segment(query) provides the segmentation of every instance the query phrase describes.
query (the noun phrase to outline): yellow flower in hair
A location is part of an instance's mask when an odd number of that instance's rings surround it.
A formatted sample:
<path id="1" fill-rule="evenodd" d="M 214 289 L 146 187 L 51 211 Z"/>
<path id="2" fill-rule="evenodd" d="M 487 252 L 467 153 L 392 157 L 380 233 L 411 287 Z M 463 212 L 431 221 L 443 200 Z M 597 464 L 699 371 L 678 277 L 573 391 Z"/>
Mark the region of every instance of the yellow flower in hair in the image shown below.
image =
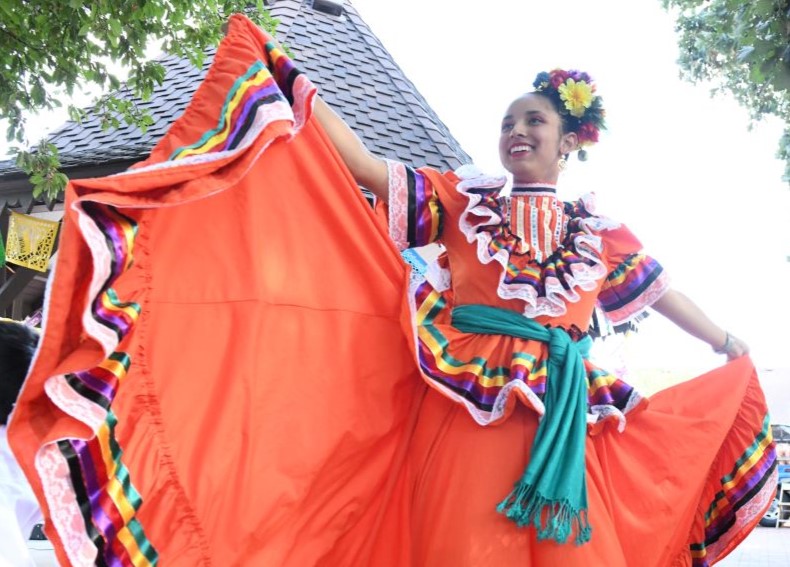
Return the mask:
<path id="1" fill-rule="evenodd" d="M 593 97 L 593 93 L 589 84 L 583 81 L 577 82 L 570 78 L 567 81 L 558 87 L 559 94 L 570 114 L 580 119 L 592 103 Z"/>

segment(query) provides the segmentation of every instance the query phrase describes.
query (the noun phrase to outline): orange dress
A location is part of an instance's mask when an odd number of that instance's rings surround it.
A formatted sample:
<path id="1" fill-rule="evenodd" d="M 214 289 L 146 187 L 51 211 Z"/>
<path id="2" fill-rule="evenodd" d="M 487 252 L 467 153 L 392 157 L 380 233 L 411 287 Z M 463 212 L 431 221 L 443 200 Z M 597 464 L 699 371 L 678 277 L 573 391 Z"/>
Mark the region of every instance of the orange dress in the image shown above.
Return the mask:
<path id="1" fill-rule="evenodd" d="M 775 488 L 775 456 L 765 404 L 752 363 L 746 357 L 647 399 L 620 378 L 584 360 L 588 387 L 586 473 L 592 541 L 581 545 L 538 540 L 534 529 L 519 528 L 495 510 L 528 464 L 540 414 L 544 414 L 549 348 L 545 343 L 508 336 L 463 333 L 452 325 L 452 308 L 457 305 L 482 304 L 515 311 L 546 326 L 562 327 L 577 341 L 585 335 L 596 305 L 614 325 L 636 319 L 668 289 L 668 278 L 660 264 L 642 252 L 640 242 L 625 226 L 596 214 L 592 195 L 567 204 L 557 200 L 553 186 L 518 188 L 507 197 L 499 194 L 505 180 L 485 176 L 469 165 L 446 175 L 389 161 L 389 204 L 378 211 L 386 221 L 391 238 L 402 248 L 440 241 L 444 248 L 435 265 L 411 280 L 412 317 L 405 330 L 412 334 L 422 375 L 430 388 L 425 392 L 409 451 L 405 484 L 412 490 L 401 514 L 411 519 L 410 559 L 414 565 L 447 566 L 529 565 L 708 566 L 723 558 L 750 532 L 770 502 Z"/>
<path id="2" fill-rule="evenodd" d="M 511 269 L 499 259 L 527 253 L 516 248 L 498 256 L 497 246 L 519 244 L 519 230 L 501 235 L 491 213 L 466 211 L 472 201 L 460 177 L 391 164 L 393 192 L 428 180 L 436 193 L 421 215 L 443 210 L 445 229 L 419 222 L 426 242 L 441 235 L 453 276 L 451 290 L 411 277 L 387 231 L 400 243 L 415 215 L 390 207 L 390 229 L 370 209 L 311 112 L 314 87 L 251 21 L 235 15 L 207 76 L 187 110 L 145 161 L 126 173 L 106 178 L 72 181 L 67 188 L 63 235 L 48 296 L 42 342 L 9 426 L 9 441 L 41 504 L 49 536 L 63 565 L 259 566 L 590 565 L 708 565 L 723 556 L 749 532 L 770 499 L 775 465 L 765 407 L 751 362 L 745 358 L 646 401 L 619 379 L 588 364 L 591 398 L 586 455 L 592 541 L 581 546 L 541 542 L 494 511 L 525 466 L 541 409 L 545 351 L 532 341 L 458 334 L 449 324 L 449 307 L 462 301 L 544 309 L 535 318 L 583 334 L 594 303 L 627 320 L 663 288 L 661 273 L 626 229 L 597 217 L 584 204 L 566 207 L 548 198 L 542 226 L 579 240 L 536 287 L 529 262 Z M 620 284 L 635 281 L 642 292 L 633 303 Z M 500 207 L 490 186 L 479 193 L 494 212 Z M 554 236 L 544 230 L 541 253 L 551 257 Z M 468 230 L 493 233 L 469 242 Z M 566 273 L 584 283 L 569 287 Z"/>

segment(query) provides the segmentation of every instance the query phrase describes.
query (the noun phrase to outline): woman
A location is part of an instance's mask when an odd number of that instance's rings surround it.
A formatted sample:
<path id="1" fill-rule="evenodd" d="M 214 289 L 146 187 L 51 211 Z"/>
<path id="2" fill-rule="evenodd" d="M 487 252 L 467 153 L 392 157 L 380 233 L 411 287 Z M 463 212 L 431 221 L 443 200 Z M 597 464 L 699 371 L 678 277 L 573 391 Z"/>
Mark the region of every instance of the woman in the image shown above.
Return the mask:
<path id="1" fill-rule="evenodd" d="M 662 271 L 625 227 L 594 213 L 590 199 L 562 205 L 553 193 L 561 158 L 595 136 L 587 110 L 564 111 L 551 76 L 541 77 L 534 93 L 515 100 L 504 118 L 500 149 L 517 187 L 510 198 L 499 198 L 503 179 L 485 177 L 469 167 L 446 174 L 380 160 L 370 155 L 269 38 L 243 17 L 235 16 L 204 83 L 185 112 L 145 161 L 123 176 L 72 182 L 44 339 L 11 425 L 10 439 L 51 523 L 49 534 L 62 562 L 111 564 L 340 566 L 545 565 L 706 565 L 723 556 L 747 534 L 773 495 L 763 487 L 775 468 L 764 402 L 748 358 L 646 400 L 620 380 L 586 360 L 586 330 L 596 301 L 616 320 L 627 320 L 651 304 L 733 359 L 746 351 L 744 343 L 727 335 L 667 285 Z M 412 280 L 386 233 L 401 247 L 442 239 L 441 275 L 431 282 Z M 356 190 L 353 178 L 388 204 L 376 218 Z M 563 76 L 558 85 L 584 84 L 592 92 L 588 76 Z M 197 227 L 211 227 L 211 238 L 184 238 Z"/>
<path id="2" fill-rule="evenodd" d="M 624 323 L 651 307 L 732 361 L 749 351 L 744 342 L 716 326 L 691 300 L 669 286 L 661 265 L 641 252 L 641 245 L 626 227 L 595 214 L 594 203 L 589 196 L 574 203 L 562 203 L 556 199 L 556 182 L 570 153 L 596 141 L 604 120 L 601 99 L 587 73 L 557 70 L 537 75 L 534 91 L 514 99 L 502 119 L 499 152 L 503 167 L 514 176 L 510 197 L 499 196 L 504 180 L 487 178 L 468 168 L 442 175 L 432 170 L 414 170 L 373 157 L 332 111 L 319 100 L 315 112 L 357 181 L 390 206 L 390 234 L 400 246 L 421 246 L 439 238 L 447 250 L 441 261 L 450 269 L 452 298 L 440 297 L 427 282 L 416 288 L 415 313 L 421 368 L 432 389 L 426 396 L 412 451 L 419 478 L 414 531 L 417 565 L 517 564 L 522 557 L 532 557 L 536 564 L 569 564 L 576 557 L 582 565 L 597 557 L 608 565 L 665 565 L 681 556 L 666 545 L 675 536 L 670 529 L 652 540 L 659 546 L 635 552 L 625 550 L 629 529 L 620 504 L 612 504 L 607 483 L 593 480 L 613 473 L 608 469 L 628 466 L 618 460 L 660 459 L 655 453 L 620 455 L 606 464 L 597 462 L 598 445 L 617 444 L 617 434 L 602 428 L 610 420 L 620 429 L 639 429 L 642 423 L 625 424 L 647 404 L 636 392 L 617 378 L 585 361 L 591 437 L 587 442 L 587 481 L 592 492 L 588 517 L 586 505 L 569 505 L 562 522 L 552 518 L 570 497 L 553 488 L 561 479 L 541 477 L 541 466 L 568 466 L 574 460 L 546 457 L 569 432 L 550 431 L 547 416 L 540 423 L 546 430 L 539 448 L 533 440 L 540 415 L 553 413 L 545 396 L 553 379 L 550 348 L 537 341 L 507 336 L 509 314 L 518 313 L 544 326 L 564 330 L 575 344 L 583 343 L 596 301 L 614 323 Z M 538 530 L 521 532 L 493 517 L 493 502 L 505 496 L 502 488 L 528 463 L 535 466 L 498 508 L 505 516 Z M 486 305 L 489 309 L 477 310 L 460 318 L 469 303 Z M 639 519 L 654 526 L 656 509 Z M 563 545 L 572 532 L 583 546 Z M 475 320 L 506 315 L 500 324 Z M 532 453 L 540 451 L 540 463 L 529 462 L 530 444 Z M 556 423 L 573 419 L 565 404 L 566 415 L 556 416 Z M 674 497 L 689 505 L 682 487 Z M 687 530 L 689 517 L 675 516 Z M 645 423 L 661 413 L 649 410 Z M 650 500 L 646 493 L 625 496 Z M 737 532 L 729 536 L 736 540 L 746 534 Z M 479 426 L 499 425 L 485 432 Z"/>

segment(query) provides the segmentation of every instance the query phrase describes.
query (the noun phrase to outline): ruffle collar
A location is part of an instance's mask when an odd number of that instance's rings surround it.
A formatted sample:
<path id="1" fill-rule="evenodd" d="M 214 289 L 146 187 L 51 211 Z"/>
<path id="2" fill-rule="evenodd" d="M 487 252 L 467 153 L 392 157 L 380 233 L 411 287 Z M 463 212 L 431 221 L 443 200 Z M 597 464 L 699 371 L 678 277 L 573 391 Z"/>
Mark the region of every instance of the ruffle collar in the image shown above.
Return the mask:
<path id="1" fill-rule="evenodd" d="M 504 198 L 499 194 L 505 182 L 505 178 L 484 176 L 475 166 L 467 165 L 455 171 L 460 180 L 456 189 L 468 199 L 468 203 L 459 220 L 459 227 L 469 243 L 476 243 L 478 260 L 485 265 L 495 261 L 501 265 L 501 272 L 496 293 L 502 299 L 518 299 L 524 302 L 523 314 L 528 317 L 565 315 L 568 303 L 578 302 L 580 298 L 579 290 L 592 291 L 609 271 L 602 257 L 602 242 L 599 232 L 619 227 L 619 223 L 595 215 L 595 200 L 592 194 L 584 195 L 579 201 L 564 203 L 564 211 L 568 218 L 567 233 L 561 244 L 551 255 L 539 262 L 528 252 L 523 254 L 518 252 L 521 239 L 513 232 L 503 212 Z"/>

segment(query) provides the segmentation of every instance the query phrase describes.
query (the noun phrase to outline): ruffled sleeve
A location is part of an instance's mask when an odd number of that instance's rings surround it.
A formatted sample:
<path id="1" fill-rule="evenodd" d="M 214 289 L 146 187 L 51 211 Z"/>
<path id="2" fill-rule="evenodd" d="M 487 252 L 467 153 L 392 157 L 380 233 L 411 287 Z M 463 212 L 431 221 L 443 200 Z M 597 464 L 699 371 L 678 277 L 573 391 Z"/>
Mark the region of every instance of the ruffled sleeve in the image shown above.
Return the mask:
<path id="1" fill-rule="evenodd" d="M 427 245 L 441 238 L 444 212 L 439 196 L 439 188 L 435 186 L 429 175 L 422 170 L 416 170 L 400 162 L 387 160 L 389 187 L 389 198 L 386 213 L 382 204 L 377 204 L 377 212 L 386 216 L 389 235 L 400 250 Z"/>
<path id="2" fill-rule="evenodd" d="M 598 304 L 612 324 L 621 324 L 637 318 L 669 289 L 669 278 L 662 265 L 650 256 L 642 252 L 642 244 L 626 226 L 620 225 L 617 229 L 604 231 L 601 235 L 604 241 L 605 254 L 609 264 L 612 268 L 605 280 L 598 297 Z"/>

